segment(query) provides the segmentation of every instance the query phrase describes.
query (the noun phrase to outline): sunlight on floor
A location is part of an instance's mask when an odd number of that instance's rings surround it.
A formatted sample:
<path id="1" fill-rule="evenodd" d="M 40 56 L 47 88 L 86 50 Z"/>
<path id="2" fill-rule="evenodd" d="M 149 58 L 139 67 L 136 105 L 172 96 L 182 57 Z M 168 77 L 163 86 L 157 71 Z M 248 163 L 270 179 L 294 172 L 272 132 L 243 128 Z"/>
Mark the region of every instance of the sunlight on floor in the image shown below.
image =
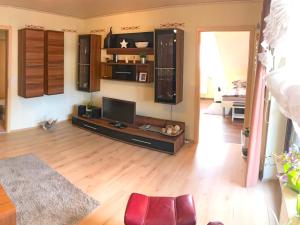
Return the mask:
<path id="1" fill-rule="evenodd" d="M 205 109 L 214 101 L 201 99 L 200 132 L 198 149 L 196 153 L 197 166 L 201 174 L 202 184 L 207 182 L 208 187 L 214 196 L 211 196 L 210 203 L 214 205 L 214 208 L 210 208 L 205 210 L 211 216 L 211 220 L 216 219 L 222 221 L 227 225 L 236 225 L 240 224 L 251 225 L 276 225 L 271 212 L 273 209 L 278 216 L 279 213 L 280 200 L 279 187 L 277 181 L 261 182 L 255 187 L 249 188 L 244 188 L 246 165 L 246 160 L 241 157 L 240 132 L 243 125 L 242 121 L 232 122 L 230 117 L 224 117 L 220 115 L 211 115 L 203 113 Z M 249 218 L 249 212 L 254 215 Z M 225 207 L 218 207 L 218 205 L 223 206 Z"/>

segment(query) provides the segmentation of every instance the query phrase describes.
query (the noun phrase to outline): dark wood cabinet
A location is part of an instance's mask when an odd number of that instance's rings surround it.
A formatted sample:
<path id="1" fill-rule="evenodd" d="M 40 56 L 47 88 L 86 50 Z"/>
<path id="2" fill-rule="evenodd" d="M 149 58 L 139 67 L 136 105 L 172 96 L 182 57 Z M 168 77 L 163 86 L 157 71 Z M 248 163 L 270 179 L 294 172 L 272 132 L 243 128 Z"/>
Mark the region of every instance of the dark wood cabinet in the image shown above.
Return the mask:
<path id="1" fill-rule="evenodd" d="M 153 74 L 154 66 L 152 61 L 147 61 L 147 63 L 143 64 L 138 61 L 134 63 L 131 61 L 127 63 L 124 61 L 119 61 L 118 63 L 110 62 L 102 63 L 101 66 L 101 79 L 115 80 L 122 81 L 138 82 L 151 83 L 153 82 Z"/>
<path id="2" fill-rule="evenodd" d="M 175 28 L 173 29 L 156 29 L 155 32 L 155 102 L 171 104 L 177 104 L 183 100 L 183 61 L 184 39 L 184 31 L 179 29 Z"/>
<path id="3" fill-rule="evenodd" d="M 49 95 L 60 94 L 64 93 L 64 32 L 56 31 L 46 31 L 45 34 L 45 83 L 44 88 L 45 90 L 45 94 Z"/>
<path id="4" fill-rule="evenodd" d="M 147 131 L 139 129 L 140 126 L 147 124 L 160 127 L 164 127 L 168 125 L 172 125 L 176 124 L 180 126 L 183 130 L 185 130 L 185 122 L 171 121 L 148 117 L 140 116 L 136 115 L 135 122 L 133 125 L 129 125 L 127 128 L 121 129 L 112 126 L 110 122 L 104 119 L 90 119 L 74 115 L 72 118 L 72 123 L 78 126 L 94 132 L 117 140 L 136 145 L 156 150 L 170 154 L 176 154 L 181 148 L 184 144 L 185 131 L 176 137 L 166 136 L 162 134 L 150 131 Z"/>
<path id="5" fill-rule="evenodd" d="M 90 35 L 79 35 L 79 43 L 78 66 L 78 89 L 82 91 L 93 92 L 100 91 L 100 87 L 101 59 L 101 36 L 92 34 Z"/>
<path id="6" fill-rule="evenodd" d="M 18 61 L 19 59 L 18 68 L 18 95 L 27 98 L 43 96 L 44 92 L 44 30 L 24 29 L 18 30 Z"/>

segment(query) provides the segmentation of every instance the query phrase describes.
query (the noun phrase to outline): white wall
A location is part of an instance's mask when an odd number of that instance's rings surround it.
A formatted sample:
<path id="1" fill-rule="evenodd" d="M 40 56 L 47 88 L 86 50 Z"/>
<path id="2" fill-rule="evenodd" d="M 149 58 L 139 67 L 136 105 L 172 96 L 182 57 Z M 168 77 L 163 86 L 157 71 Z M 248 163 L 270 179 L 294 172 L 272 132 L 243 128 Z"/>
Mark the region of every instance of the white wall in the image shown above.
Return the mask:
<path id="1" fill-rule="evenodd" d="M 286 130 L 287 118 L 281 113 L 278 105 L 273 97 L 272 96 L 271 102 L 268 127 L 267 138 L 265 161 L 263 179 L 276 179 L 276 167 L 273 158 L 273 154 L 282 154 L 284 150 L 284 146 Z"/>
<path id="2" fill-rule="evenodd" d="M 161 24 L 178 22 L 184 24 L 185 37 L 184 48 L 184 85 L 183 102 L 173 107 L 173 120 L 186 121 L 186 136 L 190 139 L 194 139 L 194 126 L 198 124 L 198 121 L 194 121 L 195 101 L 195 67 L 196 41 L 197 29 L 205 27 L 220 26 L 235 26 L 250 25 L 255 26 L 260 20 L 261 6 L 261 2 L 245 3 L 232 3 L 223 3 L 201 4 L 152 10 L 93 18 L 86 20 L 86 32 L 96 29 L 107 29 L 102 35 L 105 36 L 111 25 L 113 28 L 113 33 L 125 33 L 121 29 L 122 26 L 140 26 L 140 30 L 135 30 L 130 32 L 152 31 L 156 28 L 159 28 Z M 100 96 L 105 96 L 131 100 L 137 102 L 137 113 L 143 115 L 151 116 L 161 118 L 170 119 L 170 105 L 154 103 L 154 89 L 153 85 L 138 84 L 134 83 L 102 80 Z"/>
<path id="3" fill-rule="evenodd" d="M 201 75 L 201 81 L 206 83 L 202 83 L 201 88 L 207 90 L 201 90 L 201 97 L 208 98 L 214 98 L 217 90 L 217 87 L 221 85 L 222 93 L 227 93 L 232 90 L 233 87 L 232 82 L 238 80 L 247 81 L 249 54 L 249 46 L 250 32 L 246 31 L 241 31 L 237 32 L 201 32 L 201 55 L 200 60 L 202 60 L 201 67 L 202 68 Z M 217 67 L 219 67 L 220 73 L 218 77 L 217 71 Z M 202 53 L 203 47 L 205 51 Z M 204 68 L 208 68 L 205 71 Z"/>
<path id="4" fill-rule="evenodd" d="M 18 29 L 24 28 L 26 24 L 30 24 L 45 27 L 45 29 L 59 30 L 66 29 L 73 29 L 81 32 L 84 25 L 84 21 L 70 17 L 60 16 L 28 10 L 17 9 L 8 7 L 0 7 L 0 25 L 8 26 L 12 26 L 12 35 L 11 39 L 12 55 L 10 67 L 11 71 L 9 75 L 10 79 L 10 113 L 9 126 L 11 130 L 26 128 L 35 126 L 41 121 L 50 118 L 56 118 L 60 120 L 65 120 L 72 111 L 72 106 L 85 100 L 88 95 L 76 90 L 76 78 L 77 70 L 76 66 L 77 56 L 77 47 L 78 33 L 65 33 L 65 57 L 65 68 L 64 72 L 65 76 L 65 93 L 61 95 L 46 96 L 34 98 L 26 99 L 18 96 L 17 90 L 18 86 Z"/>

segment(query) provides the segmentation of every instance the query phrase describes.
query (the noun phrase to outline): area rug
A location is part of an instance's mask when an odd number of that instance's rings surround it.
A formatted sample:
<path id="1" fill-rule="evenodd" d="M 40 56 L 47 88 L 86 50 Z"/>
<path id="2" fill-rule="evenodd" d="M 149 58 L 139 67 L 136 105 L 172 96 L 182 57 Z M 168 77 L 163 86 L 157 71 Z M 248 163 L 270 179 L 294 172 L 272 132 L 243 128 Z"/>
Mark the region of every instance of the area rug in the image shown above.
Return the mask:
<path id="1" fill-rule="evenodd" d="M 99 206 L 98 202 L 84 193 L 73 185 L 63 177 L 45 164 L 38 158 L 33 155 L 25 155 L 18 157 L 0 160 L 0 182 L 4 189 L 16 206 L 17 216 L 17 225 L 76 225 L 85 217 L 92 212 L 95 208 Z"/>
<path id="2" fill-rule="evenodd" d="M 208 108 L 203 111 L 205 113 L 203 114 L 218 115 L 223 115 L 223 109 L 221 103 L 218 103 L 214 102 L 208 106 Z"/>

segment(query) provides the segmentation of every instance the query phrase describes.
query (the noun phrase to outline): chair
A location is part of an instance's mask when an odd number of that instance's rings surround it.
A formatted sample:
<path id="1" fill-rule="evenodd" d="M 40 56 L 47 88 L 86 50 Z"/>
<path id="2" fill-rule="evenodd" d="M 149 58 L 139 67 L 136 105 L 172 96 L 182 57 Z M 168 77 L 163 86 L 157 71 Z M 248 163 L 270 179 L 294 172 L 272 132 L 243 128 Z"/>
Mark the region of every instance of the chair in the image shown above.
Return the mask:
<path id="1" fill-rule="evenodd" d="M 196 217 L 194 203 L 192 195 L 185 195 L 177 197 L 151 197 L 141 194 L 133 193 L 130 197 L 127 205 L 124 219 L 125 225 L 196 225 Z"/>

